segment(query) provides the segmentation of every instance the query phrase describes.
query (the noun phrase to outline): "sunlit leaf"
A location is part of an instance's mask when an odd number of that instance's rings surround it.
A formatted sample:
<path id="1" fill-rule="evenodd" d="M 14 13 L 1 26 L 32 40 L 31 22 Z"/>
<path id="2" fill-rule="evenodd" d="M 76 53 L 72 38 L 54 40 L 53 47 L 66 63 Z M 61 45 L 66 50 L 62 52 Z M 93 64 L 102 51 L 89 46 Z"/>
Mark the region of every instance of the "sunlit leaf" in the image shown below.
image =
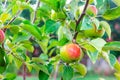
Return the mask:
<path id="1" fill-rule="evenodd" d="M 112 41 L 114 42 L 110 42 L 106 43 L 104 47 L 102 48 L 106 50 L 107 50 L 120 51 L 120 42 L 118 41 Z"/>
<path id="2" fill-rule="evenodd" d="M 63 80 L 71 80 L 73 77 L 73 68 L 69 66 L 64 66 L 63 75 L 62 73 Z"/>
<path id="3" fill-rule="evenodd" d="M 111 0 L 118 6 L 120 6 L 120 0 Z"/>
<path id="4" fill-rule="evenodd" d="M 103 14 L 103 18 L 107 20 L 112 20 L 116 19 L 120 17 L 120 13 L 119 15 L 120 11 L 120 6 L 118 7 L 116 7 L 108 10 Z"/>

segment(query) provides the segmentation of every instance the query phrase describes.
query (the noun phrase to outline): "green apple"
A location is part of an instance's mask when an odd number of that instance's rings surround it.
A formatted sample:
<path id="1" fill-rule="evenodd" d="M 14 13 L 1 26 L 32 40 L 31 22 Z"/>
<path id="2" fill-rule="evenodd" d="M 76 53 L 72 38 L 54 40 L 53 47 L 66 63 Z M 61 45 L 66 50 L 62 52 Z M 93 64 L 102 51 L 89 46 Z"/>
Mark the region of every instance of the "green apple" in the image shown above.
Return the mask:
<path id="1" fill-rule="evenodd" d="M 104 28 L 100 26 L 98 29 L 97 29 L 95 25 L 93 25 L 91 29 L 88 29 L 84 31 L 84 33 L 86 37 L 90 37 L 94 38 L 101 37 L 103 36 L 105 32 Z"/>
<path id="2" fill-rule="evenodd" d="M 4 34 L 3 30 L 0 30 L 0 43 L 2 43 L 3 42 L 5 38 L 5 34 Z"/>
<path id="3" fill-rule="evenodd" d="M 98 10 L 97 10 L 96 6 L 92 5 L 89 5 L 86 12 L 88 13 L 86 14 L 89 14 L 91 16 L 96 16 L 98 14 Z"/>
<path id="4" fill-rule="evenodd" d="M 68 44 L 67 44 L 63 46 L 60 50 L 60 56 L 63 61 L 68 63 L 73 62 L 79 60 L 82 52 L 81 47 L 80 49 L 79 45 L 72 43 Z"/>

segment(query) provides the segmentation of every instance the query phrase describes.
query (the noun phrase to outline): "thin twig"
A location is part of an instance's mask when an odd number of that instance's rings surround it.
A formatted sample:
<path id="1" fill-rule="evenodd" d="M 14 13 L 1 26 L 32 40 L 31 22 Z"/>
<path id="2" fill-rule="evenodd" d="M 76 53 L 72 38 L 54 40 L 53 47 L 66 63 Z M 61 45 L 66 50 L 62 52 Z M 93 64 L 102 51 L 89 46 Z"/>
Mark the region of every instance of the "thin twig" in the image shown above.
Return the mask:
<path id="1" fill-rule="evenodd" d="M 11 24 L 13 21 L 14 23 L 14 21 L 19 15 L 22 11 L 20 10 L 18 10 L 14 17 L 9 21 L 7 25 Z M 28 0 L 26 0 L 26 3 L 30 1 Z"/>
<path id="2" fill-rule="evenodd" d="M 89 0 L 86 0 L 86 2 L 83 10 L 79 18 L 76 22 L 75 34 L 74 35 L 73 39 L 73 43 L 76 43 L 76 38 L 78 34 L 77 28 L 80 22 L 83 18 L 85 15 L 87 9 L 88 3 L 89 5 Z"/>
<path id="3" fill-rule="evenodd" d="M 34 17 L 32 21 L 32 23 L 34 23 L 36 19 L 37 10 L 40 4 L 40 0 L 38 0 L 35 11 L 34 12 Z"/>
<path id="4" fill-rule="evenodd" d="M 24 63 L 25 61 L 24 60 L 20 58 L 16 55 L 12 53 L 11 53 L 16 59 Z"/>
<path id="5" fill-rule="evenodd" d="M 56 66 L 55 72 L 54 75 L 54 80 L 57 80 L 58 70 L 60 63 L 60 61 L 59 61 Z"/>
<path id="6" fill-rule="evenodd" d="M 9 21 L 7 25 L 11 24 L 18 16 L 22 11 L 20 10 L 18 10 L 15 16 Z"/>
<path id="7" fill-rule="evenodd" d="M 23 67 L 23 80 L 26 80 L 26 64 L 24 62 Z"/>

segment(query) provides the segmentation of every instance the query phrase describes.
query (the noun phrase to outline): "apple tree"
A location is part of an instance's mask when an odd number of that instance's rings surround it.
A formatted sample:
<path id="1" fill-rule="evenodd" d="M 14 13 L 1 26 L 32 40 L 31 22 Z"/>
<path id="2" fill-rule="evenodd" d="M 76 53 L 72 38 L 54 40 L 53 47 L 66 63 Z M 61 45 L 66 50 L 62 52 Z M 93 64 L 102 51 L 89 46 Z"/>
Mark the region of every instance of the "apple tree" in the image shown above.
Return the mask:
<path id="1" fill-rule="evenodd" d="M 34 69 L 38 75 L 39 80 L 49 80 L 53 79 L 55 80 L 59 77 L 62 80 L 74 80 L 77 78 L 85 77 L 87 70 L 85 65 L 79 62 L 83 59 L 84 54 L 88 55 L 91 61 L 95 63 L 97 59 L 103 58 L 110 66 L 114 68 L 116 72 L 114 74 L 118 80 L 120 80 L 120 64 L 114 55 L 110 54 L 110 51 L 120 51 L 120 41 L 114 41 L 108 42 L 104 40 L 103 36 L 106 35 L 111 39 L 111 30 L 110 26 L 108 22 L 110 20 L 114 20 L 120 17 L 120 0 L 64 0 L 1 0 L 0 3 L 0 79 L 7 80 L 11 80 L 15 79 L 17 72 L 7 71 L 12 68 L 11 66 L 12 64 L 16 65 L 16 69 L 19 70 L 23 67 L 23 80 L 26 80 L 26 73 L 27 69 L 30 73 Z M 35 57 L 31 56 L 35 50 L 34 43 L 38 44 L 41 50 L 40 56 Z M 110 2 L 111 2 L 117 5 L 113 8 L 111 8 Z M 25 13 L 25 16 L 21 15 Z"/>

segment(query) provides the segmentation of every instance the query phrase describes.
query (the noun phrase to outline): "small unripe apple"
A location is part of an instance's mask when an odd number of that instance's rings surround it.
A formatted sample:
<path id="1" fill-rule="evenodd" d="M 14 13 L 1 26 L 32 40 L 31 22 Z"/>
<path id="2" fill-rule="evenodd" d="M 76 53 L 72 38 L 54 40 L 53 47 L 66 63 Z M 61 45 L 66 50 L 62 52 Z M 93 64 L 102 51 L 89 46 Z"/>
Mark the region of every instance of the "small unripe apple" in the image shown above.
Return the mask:
<path id="1" fill-rule="evenodd" d="M 95 29 L 97 28 L 94 26 L 92 28 L 84 31 L 85 36 L 88 37 L 94 37 L 92 38 L 102 37 L 103 36 L 105 32 L 104 28 L 100 26 L 99 29 Z"/>
<path id="2" fill-rule="evenodd" d="M 86 12 L 88 13 L 86 14 L 89 14 L 91 16 L 96 16 L 98 14 L 98 10 L 97 10 L 96 6 L 92 5 L 89 5 Z"/>
<path id="3" fill-rule="evenodd" d="M 67 44 L 63 46 L 60 50 L 60 56 L 63 61 L 68 63 L 73 62 L 79 60 L 82 52 L 81 48 L 76 44 L 72 43 L 68 44 Z"/>
<path id="4" fill-rule="evenodd" d="M 0 31 L 0 43 L 2 43 L 4 41 L 5 37 L 5 35 L 3 31 L 1 29 Z"/>

